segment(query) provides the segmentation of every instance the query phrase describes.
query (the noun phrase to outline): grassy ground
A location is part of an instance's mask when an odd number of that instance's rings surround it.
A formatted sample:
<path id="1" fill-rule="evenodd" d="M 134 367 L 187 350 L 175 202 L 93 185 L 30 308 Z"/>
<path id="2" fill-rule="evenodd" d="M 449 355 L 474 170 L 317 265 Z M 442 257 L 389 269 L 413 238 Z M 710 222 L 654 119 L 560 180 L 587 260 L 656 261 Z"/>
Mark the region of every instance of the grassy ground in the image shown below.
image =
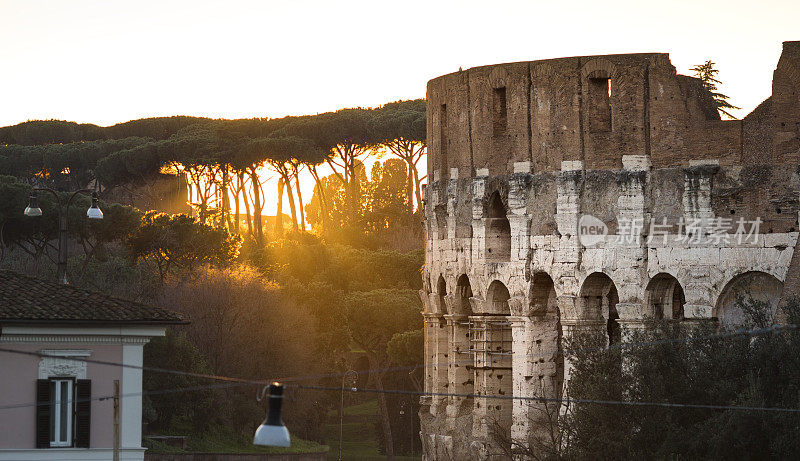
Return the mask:
<path id="1" fill-rule="evenodd" d="M 382 460 L 387 458 L 379 453 L 375 433 L 375 422 L 378 416 L 378 409 L 377 400 L 369 400 L 361 404 L 345 407 L 342 430 L 342 460 Z M 326 439 L 330 448 L 328 460 L 338 460 L 339 444 L 339 419 L 338 410 L 334 410 L 330 414 L 325 430 Z M 421 457 L 413 457 L 395 456 L 396 460 L 417 460 Z"/>

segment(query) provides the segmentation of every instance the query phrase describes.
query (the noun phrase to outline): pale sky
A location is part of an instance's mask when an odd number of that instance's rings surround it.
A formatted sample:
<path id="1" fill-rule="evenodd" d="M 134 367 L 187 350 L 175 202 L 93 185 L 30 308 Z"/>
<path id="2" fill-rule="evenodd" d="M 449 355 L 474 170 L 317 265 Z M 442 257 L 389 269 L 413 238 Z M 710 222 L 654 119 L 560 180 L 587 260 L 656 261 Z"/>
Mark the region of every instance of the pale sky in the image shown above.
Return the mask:
<path id="1" fill-rule="evenodd" d="M 180 114 L 230 118 L 314 113 L 354 106 L 375 106 L 392 100 L 423 97 L 427 80 L 458 69 L 494 63 L 578 55 L 657 51 L 668 52 L 680 73 L 710 57 L 718 64 L 726 93 L 747 112 L 770 94 L 771 76 L 784 40 L 800 40 L 800 1 L 578 1 L 479 2 L 395 1 L 177 1 L 62 1 L 0 0 L 0 126 L 36 119 L 63 119 L 106 125 L 142 117 Z"/>
<path id="2" fill-rule="evenodd" d="M 394 100 L 424 97 L 428 79 L 478 65 L 569 56 L 637 52 L 668 52 L 679 73 L 688 73 L 691 66 L 711 58 L 717 63 L 723 87 L 743 117 L 771 93 L 771 76 L 785 40 L 800 40 L 800 0 L 620 1 L 613 0 L 444 2 L 432 1 L 215 1 L 77 1 L 0 0 L 0 127 L 33 119 L 61 119 L 106 125 L 149 116 L 192 115 L 229 118 L 278 116 L 323 112 L 352 106 L 375 106 Z"/>

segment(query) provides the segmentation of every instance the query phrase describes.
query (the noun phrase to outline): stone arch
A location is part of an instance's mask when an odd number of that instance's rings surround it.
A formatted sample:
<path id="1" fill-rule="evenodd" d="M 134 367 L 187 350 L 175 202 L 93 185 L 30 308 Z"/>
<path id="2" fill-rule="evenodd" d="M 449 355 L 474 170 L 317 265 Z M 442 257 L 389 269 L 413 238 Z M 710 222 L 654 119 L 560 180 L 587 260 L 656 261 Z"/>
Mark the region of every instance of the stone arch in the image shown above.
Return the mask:
<path id="1" fill-rule="evenodd" d="M 660 273 L 652 277 L 646 288 L 644 297 L 645 303 L 645 315 L 658 319 L 682 320 L 684 316 L 685 295 L 682 287 L 678 280 L 672 275 L 668 273 Z"/>
<path id="2" fill-rule="evenodd" d="M 585 279 L 580 290 L 580 309 L 579 314 L 583 319 L 592 320 L 605 320 L 607 337 L 609 344 L 615 344 L 621 342 L 621 331 L 618 321 L 619 317 L 616 306 L 619 301 L 618 291 L 614 282 L 607 274 L 600 272 L 593 272 Z"/>
<path id="3" fill-rule="evenodd" d="M 557 296 L 554 282 L 551 276 L 546 272 L 541 271 L 532 274 L 529 292 L 530 308 L 530 314 L 535 315 L 541 315 L 549 313 L 558 313 Z"/>
<path id="4" fill-rule="evenodd" d="M 616 75 L 616 68 L 612 62 L 604 58 L 595 58 L 590 60 L 582 67 L 581 72 L 583 79 L 589 78 L 598 77 L 614 78 Z"/>
<path id="5" fill-rule="evenodd" d="M 470 299 L 473 295 L 471 285 L 469 278 L 466 274 L 463 274 L 457 279 L 455 295 L 455 305 L 454 314 L 469 315 L 472 313 Z"/>
<path id="6" fill-rule="evenodd" d="M 440 274 L 437 281 L 437 295 L 443 298 L 445 297 L 447 293 L 447 289 L 446 282 L 444 276 Z"/>
<path id="7" fill-rule="evenodd" d="M 500 315 L 510 315 L 510 308 L 508 302 L 510 298 L 510 293 L 505 284 L 498 280 L 494 280 L 489 285 L 487 289 L 485 312 L 486 313 Z"/>
<path id="8" fill-rule="evenodd" d="M 774 322 L 779 320 L 777 308 L 783 288 L 783 283 L 773 275 L 760 271 L 749 271 L 734 276 L 725 285 L 718 298 L 712 314 L 722 325 L 733 326 L 742 325 L 745 321 L 745 315 L 737 301 L 750 299 L 754 301 L 766 303 L 769 307 L 769 314 Z"/>
<path id="9" fill-rule="evenodd" d="M 489 73 L 488 78 L 489 85 L 493 88 L 506 87 L 508 83 L 508 72 L 503 65 L 495 65 Z"/>
<path id="10" fill-rule="evenodd" d="M 540 383 L 539 388 L 550 396 L 560 398 L 562 394 L 564 379 L 564 357 L 562 353 L 562 331 L 554 281 L 547 272 L 535 272 L 532 276 L 529 292 L 531 315 L 530 333 L 533 340 L 531 344 L 533 355 L 540 358 L 535 365 L 536 373 L 540 378 L 547 377 L 550 381 Z"/>
<path id="11" fill-rule="evenodd" d="M 488 204 L 485 233 L 485 260 L 492 262 L 499 262 L 510 261 L 511 257 L 511 232 L 510 223 L 507 216 L 507 210 L 498 191 L 496 191 L 490 196 Z"/>
<path id="12" fill-rule="evenodd" d="M 435 305 L 436 313 L 447 313 L 447 306 L 445 298 L 447 294 L 447 289 L 446 282 L 444 277 L 441 273 L 437 280 L 435 296 Z"/>
<path id="13" fill-rule="evenodd" d="M 505 284 L 498 280 L 494 280 L 489 284 L 486 294 L 486 301 L 482 303 L 482 312 L 470 316 L 471 345 L 474 359 L 474 385 L 475 393 L 481 395 L 513 395 L 512 344 L 512 333 L 509 319 L 510 311 L 509 303 L 510 293 Z M 483 399 L 478 398 L 473 401 L 473 434 L 488 441 L 493 427 L 500 427 L 510 431 L 513 411 L 513 400 Z"/>
<path id="14" fill-rule="evenodd" d="M 450 358 L 448 371 L 449 391 L 455 394 L 463 394 L 449 397 L 447 412 L 447 424 L 451 427 L 462 427 L 471 431 L 473 422 L 472 417 L 474 402 L 473 398 L 462 396 L 474 394 L 475 390 L 475 373 L 474 368 L 475 360 L 473 348 L 472 333 L 473 323 L 469 317 L 472 313 L 470 299 L 473 295 L 469 278 L 466 274 L 462 274 L 456 281 L 454 293 L 450 295 L 452 308 L 449 316 L 450 334 Z"/>

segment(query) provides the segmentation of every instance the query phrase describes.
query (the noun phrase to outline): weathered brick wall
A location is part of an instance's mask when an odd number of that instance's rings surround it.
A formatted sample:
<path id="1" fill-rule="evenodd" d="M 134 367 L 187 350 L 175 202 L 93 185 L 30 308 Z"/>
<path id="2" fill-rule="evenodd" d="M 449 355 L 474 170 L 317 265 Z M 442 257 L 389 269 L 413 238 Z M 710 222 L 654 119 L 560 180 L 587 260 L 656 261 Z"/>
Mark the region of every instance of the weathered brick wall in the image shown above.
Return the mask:
<path id="1" fill-rule="evenodd" d="M 711 97 L 697 79 L 677 74 L 667 55 L 656 53 L 565 58 L 479 67 L 443 76 L 428 82 L 429 169 L 432 180 L 449 177 L 451 168 L 458 168 L 458 178 L 473 177 L 478 170 L 487 169 L 490 176 L 513 173 L 513 163 L 530 161 L 534 172 L 559 171 L 564 160 L 583 160 L 586 169 L 619 169 L 623 155 L 650 155 L 653 167 L 689 166 L 690 160 L 715 160 L 719 165 L 790 163 L 800 161 L 800 42 L 785 42 L 782 56 L 774 75 L 773 96 L 742 121 L 721 121 Z M 606 78 L 611 79 L 609 130 L 598 126 L 597 117 L 603 117 L 601 92 L 592 84 Z"/>

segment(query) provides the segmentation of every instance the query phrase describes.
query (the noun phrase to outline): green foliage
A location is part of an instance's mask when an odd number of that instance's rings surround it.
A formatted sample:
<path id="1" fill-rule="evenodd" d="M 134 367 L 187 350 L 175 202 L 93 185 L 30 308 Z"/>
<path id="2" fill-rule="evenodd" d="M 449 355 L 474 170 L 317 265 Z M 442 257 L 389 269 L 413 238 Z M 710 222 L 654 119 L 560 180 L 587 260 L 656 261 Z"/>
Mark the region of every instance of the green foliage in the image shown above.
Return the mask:
<path id="1" fill-rule="evenodd" d="M 38 145 L 43 144 L 55 144 L 97 140 L 108 138 L 103 128 L 92 124 L 79 124 L 75 122 L 56 120 L 37 120 L 25 122 L 12 126 L 0 128 L 0 144 Z"/>
<path id="2" fill-rule="evenodd" d="M 147 371 L 143 375 L 143 389 L 154 393 L 143 398 L 143 418 L 149 430 L 158 432 L 166 430 L 177 425 L 187 426 L 194 430 L 201 430 L 210 426 L 219 410 L 215 405 L 222 405 L 213 397 L 220 392 L 210 389 L 194 391 L 190 394 L 176 393 L 155 393 L 160 390 L 195 387 L 208 384 L 208 380 L 184 375 Z M 204 374 L 209 374 L 211 370 L 206 362 L 204 357 L 194 345 L 187 340 L 185 333 L 168 329 L 165 336 L 153 338 L 144 349 L 144 362 L 150 367 Z"/>
<path id="3" fill-rule="evenodd" d="M 195 269 L 205 264 L 220 266 L 228 265 L 237 257 L 241 243 L 241 237 L 229 234 L 226 229 L 221 229 L 199 222 L 196 218 L 181 214 L 173 215 L 151 211 L 144 215 L 140 226 L 127 242 L 131 255 L 137 259 L 142 259 L 155 265 L 162 280 L 177 268 L 189 274 Z"/>
<path id="4" fill-rule="evenodd" d="M 415 366 L 424 363 L 424 333 L 423 329 L 406 331 L 402 333 L 395 333 L 387 345 L 387 353 L 392 364 L 404 366 Z"/>
<path id="5" fill-rule="evenodd" d="M 149 138 L 132 137 L 115 140 L 105 140 L 78 142 L 67 144 L 52 144 L 31 146 L 15 145 L 0 145 L 0 171 L 18 178 L 27 180 L 35 177 L 60 189 L 77 189 L 85 187 L 89 182 L 96 178 L 97 165 L 105 158 L 115 153 L 144 145 L 151 141 Z"/>
<path id="6" fill-rule="evenodd" d="M 602 341 L 600 337 L 582 336 L 570 347 L 581 350 L 573 355 L 576 365 L 571 376 L 568 393 L 572 398 L 762 407 L 797 408 L 800 403 L 800 388 L 797 378 L 800 367 L 800 333 L 792 330 L 754 336 L 714 337 L 715 329 L 710 324 L 690 330 L 676 330 L 676 325 L 661 321 L 652 323 L 632 337 L 633 342 L 661 341 L 653 345 L 624 349 L 620 358 L 619 349 L 600 352 L 585 349 Z M 574 405 L 562 424 L 568 438 L 566 458 L 660 459 L 719 459 L 764 458 L 793 459 L 800 456 L 800 445 L 796 436 L 800 421 L 797 413 L 603 405 L 586 403 Z M 748 328 L 770 326 L 765 322 L 768 306 L 752 300 L 743 300 L 743 309 L 750 317 Z M 800 322 L 800 305 L 794 300 L 786 309 L 789 324 Z M 677 336 L 689 338 L 682 342 L 663 341 Z"/>
<path id="7" fill-rule="evenodd" d="M 344 299 L 345 311 L 344 313 L 350 336 L 355 343 L 367 351 L 375 354 L 377 358 L 383 361 L 387 358 L 387 345 L 396 333 L 418 329 L 422 322 L 420 314 L 421 308 L 421 302 L 417 291 L 406 289 L 376 289 L 378 290 L 350 292 Z"/>
<path id="8" fill-rule="evenodd" d="M 699 78 L 702 82 L 704 88 L 710 92 L 713 98 L 718 111 L 733 120 L 738 119 L 727 110 L 731 109 L 742 109 L 733 105 L 729 101 L 729 96 L 718 92 L 717 85 L 723 83 L 715 77 L 720 72 L 715 67 L 715 62 L 708 60 L 701 64 L 697 65 L 690 69 L 695 73 L 695 77 Z"/>
<path id="9" fill-rule="evenodd" d="M 416 99 L 389 103 L 378 109 L 369 126 L 371 132 L 376 141 L 382 144 L 387 145 L 397 142 L 407 142 L 424 143 L 426 139 L 426 103 L 424 99 Z"/>

